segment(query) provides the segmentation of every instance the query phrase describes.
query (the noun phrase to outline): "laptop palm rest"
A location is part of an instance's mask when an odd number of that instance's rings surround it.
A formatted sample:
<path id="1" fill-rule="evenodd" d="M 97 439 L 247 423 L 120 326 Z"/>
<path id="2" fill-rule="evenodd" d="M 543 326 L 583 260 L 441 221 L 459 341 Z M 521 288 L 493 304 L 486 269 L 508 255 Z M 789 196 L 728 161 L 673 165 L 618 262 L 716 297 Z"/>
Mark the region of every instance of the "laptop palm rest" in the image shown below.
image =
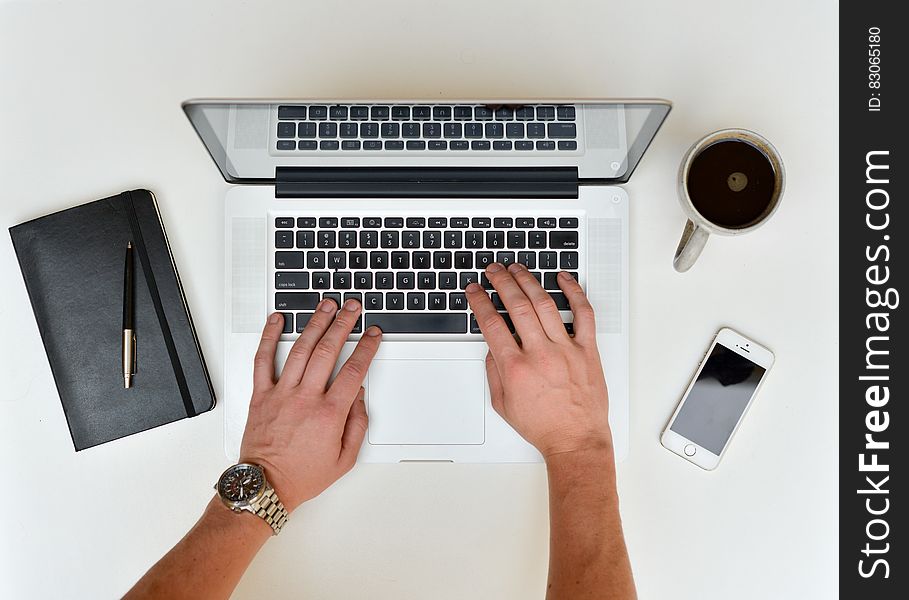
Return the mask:
<path id="1" fill-rule="evenodd" d="M 367 387 L 367 406 L 369 415 L 368 442 L 373 445 L 440 445 L 483 444 L 485 439 L 485 416 L 486 390 L 484 361 L 472 359 L 401 359 L 376 359 L 370 368 Z"/>

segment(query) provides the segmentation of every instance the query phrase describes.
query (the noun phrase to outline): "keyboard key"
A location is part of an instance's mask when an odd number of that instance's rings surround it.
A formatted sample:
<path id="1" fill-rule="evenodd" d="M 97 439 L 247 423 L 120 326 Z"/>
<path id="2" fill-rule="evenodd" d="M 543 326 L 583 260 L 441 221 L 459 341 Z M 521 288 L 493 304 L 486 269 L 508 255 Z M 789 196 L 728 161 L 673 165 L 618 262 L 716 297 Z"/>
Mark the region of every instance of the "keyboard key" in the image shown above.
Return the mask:
<path id="1" fill-rule="evenodd" d="M 517 258 L 517 262 L 523 265 L 529 269 L 536 269 L 536 252 L 531 252 L 525 251 L 523 252 L 518 252 Z"/>
<path id="2" fill-rule="evenodd" d="M 447 142 L 443 140 L 430 140 L 428 143 L 428 150 L 446 150 L 448 146 Z"/>
<path id="3" fill-rule="evenodd" d="M 559 257 L 560 269 L 567 270 L 577 269 L 578 267 L 579 253 L 574 251 L 569 251 L 567 252 L 561 252 Z"/>
<path id="4" fill-rule="evenodd" d="M 454 269 L 473 269 L 473 254 L 470 252 L 454 252 Z"/>
<path id="5" fill-rule="evenodd" d="M 468 305 L 465 294 L 461 292 L 457 292 L 449 294 L 449 310 L 466 310 L 468 307 Z"/>
<path id="6" fill-rule="evenodd" d="M 401 123 L 401 137 L 406 138 L 420 138 L 420 124 L 413 122 Z"/>
<path id="7" fill-rule="evenodd" d="M 389 118 L 389 106 L 373 106 L 370 110 L 371 118 L 374 120 L 385 120 Z"/>
<path id="8" fill-rule="evenodd" d="M 460 231 L 446 231 L 444 234 L 444 244 L 445 248 L 459 248 L 463 247 L 463 233 Z"/>
<path id="9" fill-rule="evenodd" d="M 576 138 L 576 127 L 575 123 L 549 123 L 547 126 L 548 137 L 553 139 L 572 138 Z"/>
<path id="10" fill-rule="evenodd" d="M 560 290 L 558 283 L 558 273 L 554 272 L 548 272 L 543 275 L 543 285 L 544 289 L 549 290 Z M 578 274 L 575 272 L 571 272 L 571 274 L 577 282 L 578 278 Z"/>
<path id="11" fill-rule="evenodd" d="M 428 122 L 422 124 L 422 134 L 424 138 L 437 138 L 441 137 L 442 133 L 442 126 L 438 123 Z"/>
<path id="12" fill-rule="evenodd" d="M 435 106 L 432 111 L 433 115 L 433 119 L 437 120 L 437 121 L 450 119 L 452 115 L 452 108 L 449 106 Z"/>
<path id="13" fill-rule="evenodd" d="M 343 140 L 341 143 L 341 150 L 360 150 L 361 144 L 360 140 Z"/>
<path id="14" fill-rule="evenodd" d="M 549 237 L 549 247 L 553 249 L 573 249 L 578 248 L 578 231 L 551 231 Z"/>
<path id="15" fill-rule="evenodd" d="M 378 137 L 379 133 L 379 126 L 377 123 L 369 122 L 364 122 L 359 124 L 359 133 L 360 137 L 365 138 L 374 138 Z"/>
<path id="16" fill-rule="evenodd" d="M 471 143 L 471 150 L 489 150 L 491 146 L 489 141 L 485 140 L 472 140 Z"/>
<path id="17" fill-rule="evenodd" d="M 507 138 L 524 138 L 524 124 L 519 122 L 510 122 L 505 125 L 505 134 Z"/>
<path id="18" fill-rule="evenodd" d="M 551 106 L 537 106 L 536 111 L 537 119 L 545 121 L 548 120 L 553 120 L 555 117 L 555 108 Z"/>
<path id="19" fill-rule="evenodd" d="M 483 135 L 483 125 L 480 123 L 473 122 L 469 123 L 464 123 L 464 138 L 481 138 Z"/>
<path id="20" fill-rule="evenodd" d="M 452 253 L 449 251 L 437 251 L 433 253 L 433 268 L 439 270 L 452 268 Z"/>
<path id="21" fill-rule="evenodd" d="M 412 257 L 412 265 L 414 269 L 421 270 L 429 269 L 431 265 L 431 257 L 429 252 L 423 251 L 418 252 L 413 252 Z"/>
<path id="22" fill-rule="evenodd" d="M 320 228 L 337 228 L 339 221 L 337 217 L 320 217 L 318 221 Z"/>
<path id="23" fill-rule="evenodd" d="M 401 241 L 401 247 L 406 248 L 420 248 L 420 231 L 406 230 L 402 232 Z"/>
<path id="24" fill-rule="evenodd" d="M 524 140 L 519 140 L 514 143 L 515 150 L 524 151 L 534 150 L 534 145 L 532 141 Z"/>
<path id="25" fill-rule="evenodd" d="M 462 137 L 463 133 L 463 127 L 461 123 L 455 122 L 451 122 L 449 123 L 445 123 L 443 127 L 443 134 L 445 138 L 458 138 Z"/>
<path id="26" fill-rule="evenodd" d="M 346 228 L 358 228 L 360 225 L 360 218 L 356 217 L 344 217 L 340 219 L 340 226 Z"/>
<path id="27" fill-rule="evenodd" d="M 503 123 L 493 122 L 491 123 L 486 123 L 484 129 L 486 138 L 499 138 L 503 137 L 504 133 L 504 128 Z"/>
<path id="28" fill-rule="evenodd" d="M 477 252 L 475 256 L 476 266 L 477 269 L 485 269 L 486 267 L 494 262 L 494 254 L 491 252 Z"/>
<path id="29" fill-rule="evenodd" d="M 372 151 L 377 150 L 381 150 L 383 146 L 381 141 L 373 140 L 367 140 L 363 142 L 363 150 L 368 150 Z"/>
<path id="30" fill-rule="evenodd" d="M 488 120 L 492 119 L 493 115 L 493 110 L 487 107 L 479 106 L 474 108 L 474 118 L 477 120 Z"/>
<path id="31" fill-rule="evenodd" d="M 391 111 L 391 115 L 392 119 L 397 120 L 410 120 L 410 106 L 394 106 Z"/>
<path id="32" fill-rule="evenodd" d="M 444 290 L 452 290 L 457 289 L 458 285 L 457 278 L 457 274 L 453 272 L 440 272 L 438 275 L 438 288 Z"/>
<path id="33" fill-rule="evenodd" d="M 383 225 L 383 219 L 380 217 L 368 217 L 363 219 L 363 227 L 369 229 L 381 228 Z"/>
<path id="34" fill-rule="evenodd" d="M 511 231 L 507 232 L 507 247 L 510 249 L 521 249 L 526 247 L 526 232 L 519 230 L 515 231 Z"/>
<path id="35" fill-rule="evenodd" d="M 465 234 L 465 248 L 472 248 L 476 249 L 483 248 L 483 243 L 484 237 L 482 231 L 467 231 Z"/>
<path id="36" fill-rule="evenodd" d="M 275 228 L 290 228 L 294 227 L 294 219 L 290 217 L 277 217 L 275 220 Z"/>
<path id="37" fill-rule="evenodd" d="M 332 284 L 334 289 L 341 290 L 346 290 L 351 289 L 352 283 L 352 274 L 349 272 L 338 271 L 333 274 Z"/>
<path id="38" fill-rule="evenodd" d="M 568 229 L 578 228 L 579 224 L 579 219 L 576 217 L 564 217 L 558 219 L 559 228 Z"/>
<path id="39" fill-rule="evenodd" d="M 308 230 L 301 230 L 296 232 L 296 247 L 309 249 L 315 247 L 315 232 Z"/>
<path id="40" fill-rule="evenodd" d="M 403 293 L 397 292 L 390 292 L 386 294 L 385 302 L 386 304 L 386 310 L 402 310 L 405 308 L 404 303 L 405 298 Z"/>
<path id="41" fill-rule="evenodd" d="M 577 142 L 572 140 L 571 141 L 561 140 L 557 143 L 558 150 L 563 151 L 573 151 L 577 149 Z"/>
<path id="42" fill-rule="evenodd" d="M 495 110 L 494 113 L 495 119 L 500 120 L 510 120 L 514 117 L 514 112 L 513 108 L 504 106 Z"/>
<path id="43" fill-rule="evenodd" d="M 349 252 L 349 268 L 354 269 L 363 269 L 367 268 L 367 252 Z"/>
<path id="44" fill-rule="evenodd" d="M 306 106 L 278 106 L 278 119 L 305 119 L 307 113 Z"/>
<path id="45" fill-rule="evenodd" d="M 319 124 L 319 128 L 318 130 L 320 138 L 333 138 L 337 136 L 338 131 L 338 127 L 337 123 L 331 122 L 324 122 Z"/>
<path id="46" fill-rule="evenodd" d="M 500 296 L 496 291 L 491 296 L 491 300 L 494 306 L 498 310 L 505 310 L 505 306 Z"/>
<path id="47" fill-rule="evenodd" d="M 281 269 L 302 269 L 304 264 L 304 253 L 297 251 L 279 251 L 275 253 L 275 267 Z"/>
<path id="48" fill-rule="evenodd" d="M 467 313 L 448 314 L 416 313 L 393 314 L 381 313 L 366 313 L 366 327 L 377 326 L 385 333 L 467 333 Z"/>
<path id="49" fill-rule="evenodd" d="M 296 123 L 292 122 L 279 122 L 277 128 L 277 138 L 291 138 L 295 137 L 296 129 Z"/>
<path id="50" fill-rule="evenodd" d="M 505 235 L 503 231 L 486 231 L 486 248 L 495 249 L 503 248 L 505 244 Z"/>
<path id="51" fill-rule="evenodd" d="M 328 253 L 328 268 L 335 270 L 343 269 L 347 269 L 347 260 L 346 253 L 342 251 L 333 251 Z"/>
<path id="52" fill-rule="evenodd" d="M 497 140 L 493 142 L 493 150 L 502 151 L 507 151 L 512 150 L 512 142 L 508 140 Z"/>
<path id="53" fill-rule="evenodd" d="M 494 218 L 493 223 L 494 227 L 499 228 L 510 228 L 514 226 L 514 222 L 513 218 L 509 217 L 497 217 L 499 218 Z"/>
<path id="54" fill-rule="evenodd" d="M 473 109 L 469 106 L 455 106 L 454 109 L 454 120 L 469 120 L 473 118 Z"/>
<path id="55" fill-rule="evenodd" d="M 549 294 L 555 303 L 559 310 L 570 310 L 570 306 L 568 301 L 566 297 L 563 293 L 559 292 L 550 292 Z"/>
<path id="56" fill-rule="evenodd" d="M 532 218 L 516 218 L 516 227 L 524 229 L 533 228 L 535 225 L 535 220 Z"/>
<path id="57" fill-rule="evenodd" d="M 328 114 L 328 110 L 326 106 L 317 105 L 309 107 L 309 120 L 325 120 Z"/>
<path id="58" fill-rule="evenodd" d="M 565 120 L 573 120 L 576 118 L 575 107 L 571 105 L 566 105 L 562 106 L 558 106 L 556 110 L 558 120 L 562 121 Z"/>
<path id="59" fill-rule="evenodd" d="M 329 272 L 323 271 L 318 271 L 311 274 L 311 284 L 313 289 L 331 289 L 331 276 Z"/>
<path id="60" fill-rule="evenodd" d="M 428 219 L 428 226 L 431 228 L 446 228 L 448 225 L 448 221 L 447 217 L 433 217 Z"/>
<path id="61" fill-rule="evenodd" d="M 294 233 L 291 231 L 275 231 L 275 248 L 294 248 Z"/>
<path id="62" fill-rule="evenodd" d="M 501 251 L 496 253 L 496 261 L 506 267 L 514 263 L 516 259 L 514 252 L 510 251 Z"/>
<path id="63" fill-rule="evenodd" d="M 296 313 L 296 332 L 301 333 L 304 329 L 308 323 L 314 313 Z M 285 329 L 284 333 L 288 333 L 292 332 L 288 329 L 289 324 L 293 328 L 293 320 L 285 318 Z"/>
<path id="64" fill-rule="evenodd" d="M 407 305 L 407 310 L 425 310 L 425 293 L 421 292 L 409 292 L 406 297 Z"/>
<path id="65" fill-rule="evenodd" d="M 370 310 L 382 310 L 384 305 L 383 300 L 383 294 L 380 292 L 370 292 L 365 294 L 365 298 L 364 307 Z"/>
<path id="66" fill-rule="evenodd" d="M 480 277 L 480 284 L 484 290 L 490 291 L 494 289 L 485 272 L 481 272 Z"/>
<path id="67" fill-rule="evenodd" d="M 437 231 L 428 230 L 423 232 L 422 238 L 423 248 L 440 248 L 442 244 L 442 239 L 441 232 Z"/>
<path id="68" fill-rule="evenodd" d="M 372 251 L 370 254 L 370 269 L 385 269 L 389 268 L 389 254 L 385 251 Z"/>
<path id="69" fill-rule="evenodd" d="M 406 150 L 426 150 L 426 142 L 421 140 L 408 140 L 406 143 Z"/>
<path id="70" fill-rule="evenodd" d="M 470 333 L 480 334 L 482 333 L 475 316 L 471 313 L 470 320 Z M 511 333 L 515 333 L 515 328 L 512 320 L 508 314 L 504 312 L 499 313 L 506 325 L 509 329 Z"/>
<path id="71" fill-rule="evenodd" d="M 551 217 L 545 218 L 542 217 L 537 219 L 537 227 L 542 228 L 555 228 L 557 225 L 557 220 Z"/>
<path id="72" fill-rule="evenodd" d="M 408 217 L 406 220 L 406 226 L 409 228 L 421 228 L 425 227 L 426 220 L 422 217 Z"/>
<path id="73" fill-rule="evenodd" d="M 515 117 L 517 120 L 524 121 L 533 120 L 535 115 L 533 106 L 525 106 L 518 108 L 515 112 Z"/>
<path id="74" fill-rule="evenodd" d="M 415 289 L 415 273 L 408 271 L 401 271 L 396 274 L 396 289 Z"/>
<path id="75" fill-rule="evenodd" d="M 320 248 L 332 248 L 336 247 L 336 232 L 332 230 L 320 230 L 317 234 L 317 246 Z"/>
<path id="76" fill-rule="evenodd" d="M 467 150 L 469 149 L 469 142 L 462 140 L 454 140 L 449 143 L 449 149 L 454 151 Z"/>
<path id="77" fill-rule="evenodd" d="M 447 307 L 447 297 L 445 293 L 438 292 L 428 293 L 429 302 L 428 300 L 428 310 L 445 310 Z"/>
<path id="78" fill-rule="evenodd" d="M 539 264 L 539 268 L 545 270 L 552 270 L 558 268 L 557 259 L 557 252 L 550 252 L 540 252 L 538 256 Z"/>
<path id="79" fill-rule="evenodd" d="M 391 268 L 397 270 L 406 269 L 410 269 L 410 253 L 405 251 L 391 252 Z"/>
<path id="80" fill-rule="evenodd" d="M 309 272 L 279 272 L 281 271 L 275 273 L 275 289 L 309 289 Z"/>
<path id="81" fill-rule="evenodd" d="M 298 217 L 296 223 L 298 228 L 312 228 L 316 227 L 317 222 L 316 218 L 310 217 Z"/>
<path id="82" fill-rule="evenodd" d="M 359 232 L 359 246 L 362 248 L 378 248 L 379 236 L 377 231 L 371 230 L 364 230 Z"/>
<path id="83" fill-rule="evenodd" d="M 279 140 L 276 146 L 277 150 L 281 150 L 283 151 L 296 149 L 297 145 L 293 140 Z"/>
<path id="84" fill-rule="evenodd" d="M 526 134 L 528 138 L 541 138 L 545 137 L 545 123 L 527 123 Z"/>
<path id="85" fill-rule="evenodd" d="M 359 126 L 356 122 L 346 122 L 340 124 L 339 130 L 339 134 L 341 138 L 355 138 L 358 136 Z"/>
<path id="86" fill-rule="evenodd" d="M 373 276 L 372 272 L 366 271 L 355 272 L 353 278 L 354 289 L 371 289 L 373 286 Z"/>
<path id="87" fill-rule="evenodd" d="M 394 289 L 394 278 L 392 272 L 375 272 L 375 289 Z"/>
<path id="88" fill-rule="evenodd" d="M 380 235 L 381 245 L 382 248 L 395 249 L 399 247 L 399 231 L 389 231 L 385 230 L 387 231 L 382 231 Z"/>
<path id="89" fill-rule="evenodd" d="M 314 310 L 319 302 L 320 298 L 320 294 L 316 292 L 277 292 L 275 295 L 275 308 L 278 310 Z"/>
<path id="90" fill-rule="evenodd" d="M 528 239 L 527 246 L 530 248 L 546 248 L 547 241 L 546 232 L 544 231 L 532 231 L 528 233 Z"/>
<path id="91" fill-rule="evenodd" d="M 416 284 L 419 289 L 435 289 L 435 272 L 421 272 L 416 275 Z"/>
<path id="92" fill-rule="evenodd" d="M 319 145 L 320 150 L 339 150 L 339 142 L 332 140 L 322 140 Z"/>
<path id="93" fill-rule="evenodd" d="M 297 137 L 302 138 L 316 138 L 316 123 L 310 122 L 302 122 L 297 125 Z"/>
<path id="94" fill-rule="evenodd" d="M 345 106 L 341 106 L 338 105 L 330 107 L 329 111 L 329 115 L 332 120 L 343 120 L 348 118 L 348 108 Z"/>
<path id="95" fill-rule="evenodd" d="M 367 119 L 369 115 L 369 111 L 368 107 L 364 106 L 352 106 L 350 109 L 350 118 L 353 119 L 360 120 Z"/>
<path id="96" fill-rule="evenodd" d="M 404 225 L 404 217 L 386 217 L 384 220 L 384 226 L 387 228 L 402 228 Z"/>
<path id="97" fill-rule="evenodd" d="M 536 150 L 546 151 L 555 150 L 555 142 L 550 140 L 540 140 L 536 142 Z"/>
<path id="98" fill-rule="evenodd" d="M 426 120 L 431 118 L 431 108 L 428 106 L 414 106 L 412 109 L 412 118 L 415 120 Z"/>
<path id="99" fill-rule="evenodd" d="M 384 138 L 395 138 L 399 137 L 400 133 L 400 124 L 392 122 L 386 122 L 381 124 L 381 136 Z"/>
<path id="100" fill-rule="evenodd" d="M 459 289 L 463 290 L 471 283 L 479 283 L 478 275 L 476 272 L 468 271 L 459 274 Z"/>
<path id="101" fill-rule="evenodd" d="M 300 140 L 297 144 L 298 150 L 309 151 L 318 149 L 318 143 L 314 140 Z"/>

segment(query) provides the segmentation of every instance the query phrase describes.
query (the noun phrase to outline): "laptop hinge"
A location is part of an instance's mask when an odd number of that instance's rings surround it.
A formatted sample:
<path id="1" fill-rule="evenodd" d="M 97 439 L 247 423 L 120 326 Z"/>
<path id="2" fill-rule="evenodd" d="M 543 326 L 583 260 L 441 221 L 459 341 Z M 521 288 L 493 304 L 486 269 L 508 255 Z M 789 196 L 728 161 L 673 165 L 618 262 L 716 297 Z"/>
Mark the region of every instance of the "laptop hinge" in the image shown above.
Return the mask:
<path id="1" fill-rule="evenodd" d="M 503 167 L 499 168 L 435 167 L 417 168 L 399 167 L 276 167 L 276 197 L 285 198 L 422 197 L 447 198 L 493 197 L 514 198 L 578 198 L 578 171 L 576 167 Z"/>

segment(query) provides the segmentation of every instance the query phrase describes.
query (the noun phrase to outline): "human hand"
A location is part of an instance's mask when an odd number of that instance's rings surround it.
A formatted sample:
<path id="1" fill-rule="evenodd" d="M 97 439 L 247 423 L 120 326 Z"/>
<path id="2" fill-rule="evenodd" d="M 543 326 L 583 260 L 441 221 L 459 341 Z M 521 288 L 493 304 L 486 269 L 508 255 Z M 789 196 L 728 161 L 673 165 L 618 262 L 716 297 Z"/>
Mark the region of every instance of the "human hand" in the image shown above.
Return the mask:
<path id="1" fill-rule="evenodd" d="M 282 314 L 274 312 L 268 319 L 254 360 L 254 383 L 247 424 L 241 446 L 241 461 L 260 465 L 288 511 L 318 495 L 353 467 L 367 428 L 367 416 L 362 383 L 380 343 L 381 331 L 375 327 L 368 328 L 330 386 L 329 380 L 343 346 L 361 313 L 361 304 L 349 299 L 335 317 L 337 308 L 333 300 L 323 300 L 292 348 L 279 378 L 275 379 L 275 354 L 283 326 Z"/>
<path id="2" fill-rule="evenodd" d="M 559 286 L 567 298 L 574 316 L 574 337 L 568 336 L 554 301 L 522 264 L 512 264 L 507 269 L 495 262 L 486 269 L 488 279 L 498 293 L 512 320 L 521 341 L 517 341 L 481 286 L 471 283 L 466 289 L 467 299 L 490 349 L 485 362 L 493 407 L 514 429 L 539 450 L 546 460 L 560 454 L 591 449 L 612 451 L 612 439 L 608 421 L 608 394 L 596 342 L 594 312 L 580 285 L 568 273 L 560 273 L 557 279 Z"/>

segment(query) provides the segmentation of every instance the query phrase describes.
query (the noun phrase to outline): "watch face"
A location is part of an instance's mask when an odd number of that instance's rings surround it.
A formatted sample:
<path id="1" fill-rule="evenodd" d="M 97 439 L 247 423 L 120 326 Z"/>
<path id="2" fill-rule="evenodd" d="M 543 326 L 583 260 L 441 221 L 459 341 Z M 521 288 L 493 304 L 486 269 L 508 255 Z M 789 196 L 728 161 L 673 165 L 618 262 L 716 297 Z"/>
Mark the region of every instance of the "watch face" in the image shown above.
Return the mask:
<path id="1" fill-rule="evenodd" d="M 246 503 L 256 498 L 264 486 L 265 482 L 261 471 L 254 466 L 242 464 L 230 468 L 221 478 L 218 485 L 219 494 L 226 500 L 236 503 Z"/>

